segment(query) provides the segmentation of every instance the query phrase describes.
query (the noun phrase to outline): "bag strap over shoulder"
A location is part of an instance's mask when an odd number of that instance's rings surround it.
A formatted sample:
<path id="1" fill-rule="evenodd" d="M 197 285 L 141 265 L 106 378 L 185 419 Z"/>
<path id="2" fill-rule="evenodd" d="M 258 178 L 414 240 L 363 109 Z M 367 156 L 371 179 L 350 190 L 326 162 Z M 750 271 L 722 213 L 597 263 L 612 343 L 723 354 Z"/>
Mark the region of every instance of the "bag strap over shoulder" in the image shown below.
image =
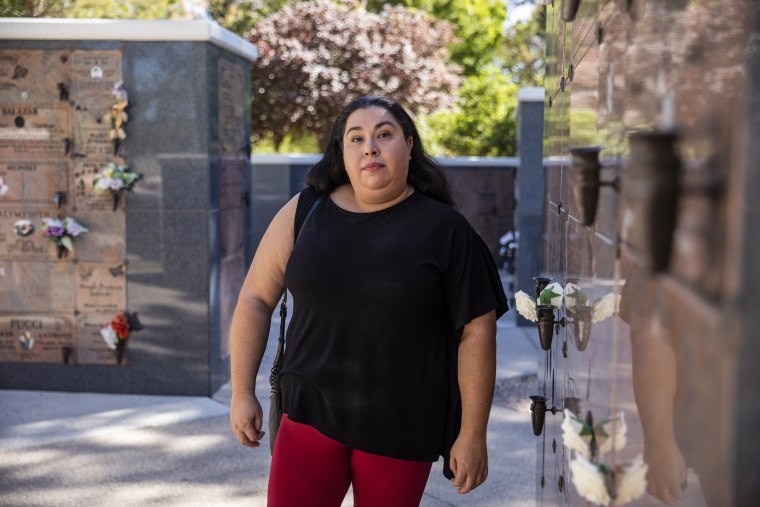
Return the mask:
<path id="1" fill-rule="evenodd" d="M 317 194 L 312 188 L 308 188 L 301 192 L 297 206 L 294 227 L 294 247 L 298 240 L 302 231 L 318 206 L 326 196 L 325 194 Z M 277 351 L 270 374 L 270 385 L 273 392 L 280 392 L 279 379 L 279 375 L 282 366 L 285 340 L 284 341 L 287 312 L 287 288 L 284 289 L 280 307 L 280 326 Z"/>

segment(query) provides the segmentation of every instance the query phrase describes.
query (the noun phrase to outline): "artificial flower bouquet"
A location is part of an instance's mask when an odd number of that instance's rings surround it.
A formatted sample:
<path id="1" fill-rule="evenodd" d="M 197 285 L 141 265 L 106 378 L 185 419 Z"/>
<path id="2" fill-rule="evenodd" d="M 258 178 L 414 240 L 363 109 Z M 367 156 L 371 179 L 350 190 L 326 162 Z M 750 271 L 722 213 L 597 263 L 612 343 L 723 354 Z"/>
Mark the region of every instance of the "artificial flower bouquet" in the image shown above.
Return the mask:
<path id="1" fill-rule="evenodd" d="M 68 255 L 68 251 L 73 250 L 73 239 L 88 231 L 88 229 L 71 217 L 59 218 L 46 217 L 42 219 L 43 226 L 42 229 L 44 235 L 48 237 L 50 241 L 56 245 L 58 259 Z"/>
<path id="2" fill-rule="evenodd" d="M 572 316 L 577 309 L 588 307 L 592 307 L 592 323 L 599 322 L 615 315 L 619 311 L 620 295 L 609 293 L 595 300 L 592 305 L 588 304 L 589 299 L 585 292 L 575 283 L 569 283 L 563 288 L 558 282 L 553 282 L 543 289 L 537 301 L 523 291 L 515 292 L 515 306 L 519 314 L 531 321 L 536 322 L 538 318 L 537 307 L 550 307 L 554 309 L 558 309 L 564 306 Z"/>
<path id="3" fill-rule="evenodd" d="M 109 162 L 102 171 L 95 176 L 93 189 L 95 193 L 110 192 L 113 200 L 113 211 L 117 209 L 121 194 L 132 190 L 134 183 L 140 178 L 139 174 L 129 171 L 126 164 L 122 166 Z"/>
<path id="4" fill-rule="evenodd" d="M 572 411 L 565 409 L 562 427 L 563 446 L 575 452 L 569 464 L 572 482 L 581 497 L 594 504 L 606 506 L 618 506 L 632 501 L 643 495 L 646 489 L 646 476 L 648 468 L 640 454 L 631 461 L 609 466 L 603 462 L 604 455 L 613 451 L 619 451 L 625 446 L 627 429 L 622 412 L 615 416 L 594 425 L 590 411 L 585 421 L 575 416 Z"/>
<path id="5" fill-rule="evenodd" d="M 117 359 L 117 364 L 121 365 L 123 360 L 125 350 L 126 350 L 128 341 L 132 333 L 141 330 L 143 327 L 139 321 L 136 313 L 123 312 L 114 316 L 110 323 L 100 327 L 100 333 L 108 348 L 114 351 Z"/>

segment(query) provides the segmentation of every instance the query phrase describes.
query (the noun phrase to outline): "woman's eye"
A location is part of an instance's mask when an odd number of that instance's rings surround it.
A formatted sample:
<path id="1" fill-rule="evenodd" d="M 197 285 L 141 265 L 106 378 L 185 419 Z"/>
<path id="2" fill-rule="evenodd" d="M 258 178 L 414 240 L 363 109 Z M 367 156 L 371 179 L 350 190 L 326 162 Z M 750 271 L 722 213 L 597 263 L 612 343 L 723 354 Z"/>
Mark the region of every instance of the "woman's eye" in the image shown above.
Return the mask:
<path id="1" fill-rule="evenodd" d="M 350 139 L 352 143 L 353 142 L 361 142 L 362 138 L 358 136 L 355 136 Z"/>
<path id="2" fill-rule="evenodd" d="M 390 132 L 384 131 L 383 131 L 378 134 L 378 137 L 386 137 L 390 136 Z"/>

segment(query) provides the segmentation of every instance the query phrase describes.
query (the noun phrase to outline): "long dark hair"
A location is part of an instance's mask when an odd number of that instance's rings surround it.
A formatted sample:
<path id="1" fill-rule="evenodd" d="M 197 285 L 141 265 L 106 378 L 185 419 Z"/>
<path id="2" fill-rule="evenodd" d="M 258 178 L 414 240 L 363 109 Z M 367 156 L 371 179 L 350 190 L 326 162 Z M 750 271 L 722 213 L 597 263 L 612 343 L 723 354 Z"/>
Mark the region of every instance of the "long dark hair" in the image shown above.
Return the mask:
<path id="1" fill-rule="evenodd" d="M 343 135 L 348 117 L 356 110 L 372 107 L 381 107 L 388 111 L 401 126 L 405 139 L 411 136 L 413 141 L 407 181 L 419 192 L 448 205 L 453 206 L 450 184 L 445 172 L 432 158 L 425 153 L 418 131 L 412 119 L 402 106 L 389 97 L 379 96 L 363 96 L 354 100 L 345 107 L 335 119 L 323 156 L 306 174 L 306 184 L 321 193 L 329 193 L 341 185 L 350 183 L 343 161 Z"/>

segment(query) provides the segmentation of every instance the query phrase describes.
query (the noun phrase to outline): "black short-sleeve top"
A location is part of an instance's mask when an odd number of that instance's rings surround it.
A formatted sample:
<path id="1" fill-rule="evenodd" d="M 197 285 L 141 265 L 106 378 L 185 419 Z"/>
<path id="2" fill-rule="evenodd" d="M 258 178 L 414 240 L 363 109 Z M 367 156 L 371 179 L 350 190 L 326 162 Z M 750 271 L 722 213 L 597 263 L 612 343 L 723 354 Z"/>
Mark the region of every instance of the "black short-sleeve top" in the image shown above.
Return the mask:
<path id="1" fill-rule="evenodd" d="M 291 420 L 308 424 L 327 436 L 357 450 L 407 460 L 436 461 L 452 443 L 450 431 L 452 406 L 458 398 L 456 379 L 456 347 L 462 328 L 472 319 L 495 309 L 498 317 L 508 309 L 500 278 L 488 248 L 463 216 L 454 209 L 416 191 L 402 202 L 377 212 L 353 213 L 338 206 L 326 195 L 301 232 L 286 268 L 286 284 L 293 297 L 293 314 L 286 338 L 286 349 L 281 378 L 284 408 Z M 314 199 L 315 193 L 310 188 L 301 193 L 297 215 Z"/>

